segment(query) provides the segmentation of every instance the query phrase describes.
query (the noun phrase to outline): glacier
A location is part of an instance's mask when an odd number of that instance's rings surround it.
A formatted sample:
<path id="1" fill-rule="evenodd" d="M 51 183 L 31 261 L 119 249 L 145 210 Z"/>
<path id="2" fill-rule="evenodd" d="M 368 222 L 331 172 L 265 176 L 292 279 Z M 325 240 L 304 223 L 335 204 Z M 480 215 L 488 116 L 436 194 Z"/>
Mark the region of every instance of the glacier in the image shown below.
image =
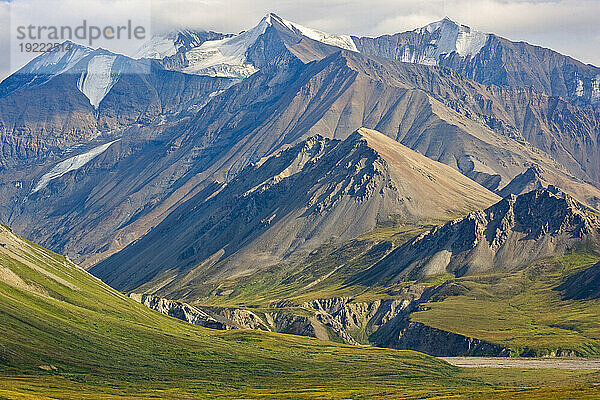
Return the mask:
<path id="1" fill-rule="evenodd" d="M 185 54 L 188 61 L 188 66 L 183 69 L 183 72 L 197 74 L 222 77 L 239 78 L 244 78 L 250 76 L 258 70 L 246 59 L 246 52 L 266 30 L 270 24 L 265 17 L 257 26 L 247 31 L 235 36 L 218 40 L 207 41 L 198 47 L 192 49 Z"/>
<path id="2" fill-rule="evenodd" d="M 104 98 L 115 84 L 117 79 L 112 72 L 112 68 L 117 56 L 115 55 L 96 55 L 88 62 L 87 71 L 83 72 L 80 77 L 77 84 L 78 89 L 89 99 L 91 105 L 96 109 Z"/>
<path id="3" fill-rule="evenodd" d="M 121 139 L 117 139 L 96 147 L 87 152 L 67 159 L 59 163 L 48 172 L 41 177 L 39 182 L 31 192 L 32 194 L 47 186 L 48 183 L 53 180 L 61 177 L 67 173 L 79 169 L 105 151 L 114 143 Z"/>

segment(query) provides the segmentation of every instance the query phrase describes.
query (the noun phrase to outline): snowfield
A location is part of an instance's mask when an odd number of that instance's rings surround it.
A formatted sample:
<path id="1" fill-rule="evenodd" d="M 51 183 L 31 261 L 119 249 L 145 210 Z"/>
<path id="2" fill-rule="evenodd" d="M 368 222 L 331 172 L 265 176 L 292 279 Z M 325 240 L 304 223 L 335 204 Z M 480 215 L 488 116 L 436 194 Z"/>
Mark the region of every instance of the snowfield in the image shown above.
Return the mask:
<path id="1" fill-rule="evenodd" d="M 116 140 L 112 141 L 94 148 L 88 152 L 69 158 L 59 163 L 47 173 L 43 175 L 38 183 L 31 193 L 34 193 L 47 186 L 48 183 L 53 180 L 61 177 L 67 173 L 79 169 L 105 151 L 114 143 L 121 139 Z"/>

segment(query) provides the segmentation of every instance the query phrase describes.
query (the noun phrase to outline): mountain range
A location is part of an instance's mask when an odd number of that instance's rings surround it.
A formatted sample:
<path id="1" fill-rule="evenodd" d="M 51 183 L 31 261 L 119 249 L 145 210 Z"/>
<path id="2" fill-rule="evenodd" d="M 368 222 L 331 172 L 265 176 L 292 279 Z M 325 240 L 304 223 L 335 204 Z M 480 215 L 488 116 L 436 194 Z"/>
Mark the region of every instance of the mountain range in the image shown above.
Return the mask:
<path id="1" fill-rule="evenodd" d="M 0 84 L 0 220 L 19 234 L 67 256 L 107 284 L 166 314 L 213 327 L 256 328 L 346 342 L 424 351 L 437 355 L 600 355 L 595 321 L 565 322 L 568 307 L 581 307 L 582 314 L 596 307 L 600 190 L 600 69 L 547 49 L 477 31 L 446 18 L 411 31 L 372 38 L 324 33 L 268 13 L 255 27 L 237 34 L 184 30 L 155 35 L 134 58 L 70 43 L 71 51 L 42 54 Z M 462 326 L 450 317 L 452 307 L 469 316 L 469 304 L 490 305 L 501 315 L 525 297 L 537 304 L 554 305 L 560 313 L 529 324 L 557 336 L 543 343 L 523 332 L 497 334 L 489 324 Z M 523 304 L 522 318 L 534 318 L 536 311 Z M 517 328 L 528 325 L 519 318 L 509 322 Z"/>

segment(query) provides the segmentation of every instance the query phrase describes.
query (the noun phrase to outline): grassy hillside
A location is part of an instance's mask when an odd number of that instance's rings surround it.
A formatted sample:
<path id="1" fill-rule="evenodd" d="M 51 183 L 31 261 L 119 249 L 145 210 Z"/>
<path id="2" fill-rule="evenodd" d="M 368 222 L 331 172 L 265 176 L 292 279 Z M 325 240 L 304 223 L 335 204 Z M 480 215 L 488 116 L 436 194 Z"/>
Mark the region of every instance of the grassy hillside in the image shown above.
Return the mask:
<path id="1" fill-rule="evenodd" d="M 600 300 L 563 300 L 561 292 L 556 289 L 568 277 L 598 262 L 599 257 L 583 248 L 563 256 L 545 259 L 513 273 L 502 273 L 472 276 L 451 280 L 440 294 L 446 299 L 423 305 L 426 310 L 412 314 L 410 319 L 433 327 L 497 343 L 514 350 L 516 354 L 533 355 L 544 355 L 568 351 L 587 356 L 600 357 Z"/>
<path id="2" fill-rule="evenodd" d="M 233 307 L 248 308 L 258 315 L 264 312 L 282 311 L 268 307 L 273 300 L 286 299 L 297 305 L 313 299 L 349 296 L 356 302 L 368 302 L 376 299 L 401 297 L 402 289 L 412 285 L 432 287 L 439 286 L 433 302 L 421 306 L 422 311 L 411 314 L 411 320 L 433 327 L 498 344 L 511 349 L 514 355 L 576 355 L 600 357 L 600 300 L 563 300 L 561 291 L 555 290 L 571 276 L 590 267 L 600 259 L 592 248 L 580 247 L 563 256 L 543 259 L 516 271 L 479 274 L 456 278 L 450 273 L 431 276 L 419 281 L 403 281 L 391 286 L 366 286 L 352 280 L 352 276 L 374 264 L 394 248 L 428 229 L 431 225 L 398 224 L 387 225 L 342 245 L 324 245 L 302 261 L 295 261 L 256 274 L 210 284 L 190 291 L 190 297 L 205 296 L 197 305 L 208 307 Z M 369 326 L 363 326 L 364 332 L 350 332 L 360 343 L 369 343 Z M 312 310 L 295 307 L 284 311 L 303 315 L 311 315 Z"/>
<path id="3" fill-rule="evenodd" d="M 502 371 L 502 377 L 482 371 L 473 372 L 459 369 L 437 359 L 413 352 L 346 346 L 304 338 L 250 331 L 212 331 L 178 321 L 149 310 L 111 289 L 64 258 L 17 237 L 4 227 L 0 227 L 0 399 L 100 399 L 123 398 L 139 399 L 156 398 L 174 399 L 201 398 L 302 398 L 325 399 L 372 398 L 443 398 L 453 396 L 460 398 L 565 398 L 594 398 L 600 395 L 600 387 L 588 388 L 600 383 L 600 376 L 597 372 L 575 371 L 561 372 L 551 371 L 518 373 Z"/>

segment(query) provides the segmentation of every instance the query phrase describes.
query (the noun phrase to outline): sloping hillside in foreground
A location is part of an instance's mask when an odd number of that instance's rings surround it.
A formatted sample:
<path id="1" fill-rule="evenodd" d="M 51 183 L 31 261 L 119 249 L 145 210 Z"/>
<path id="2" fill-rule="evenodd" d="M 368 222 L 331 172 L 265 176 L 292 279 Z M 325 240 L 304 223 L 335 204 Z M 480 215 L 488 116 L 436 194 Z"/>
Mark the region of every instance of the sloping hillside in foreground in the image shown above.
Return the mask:
<path id="1" fill-rule="evenodd" d="M 222 332 L 205 329 L 178 321 L 149 310 L 108 287 L 66 259 L 16 236 L 6 227 L 0 225 L 0 399 L 57 399 L 238 398 L 308 398 L 319 399 L 364 398 L 498 398 L 552 398 L 591 399 L 600 396 L 600 376 L 597 372 L 540 370 L 530 372 L 505 370 L 500 374 L 482 370 L 477 373 L 453 367 L 442 361 L 414 352 L 346 346 L 298 337 L 247 331 Z"/>

